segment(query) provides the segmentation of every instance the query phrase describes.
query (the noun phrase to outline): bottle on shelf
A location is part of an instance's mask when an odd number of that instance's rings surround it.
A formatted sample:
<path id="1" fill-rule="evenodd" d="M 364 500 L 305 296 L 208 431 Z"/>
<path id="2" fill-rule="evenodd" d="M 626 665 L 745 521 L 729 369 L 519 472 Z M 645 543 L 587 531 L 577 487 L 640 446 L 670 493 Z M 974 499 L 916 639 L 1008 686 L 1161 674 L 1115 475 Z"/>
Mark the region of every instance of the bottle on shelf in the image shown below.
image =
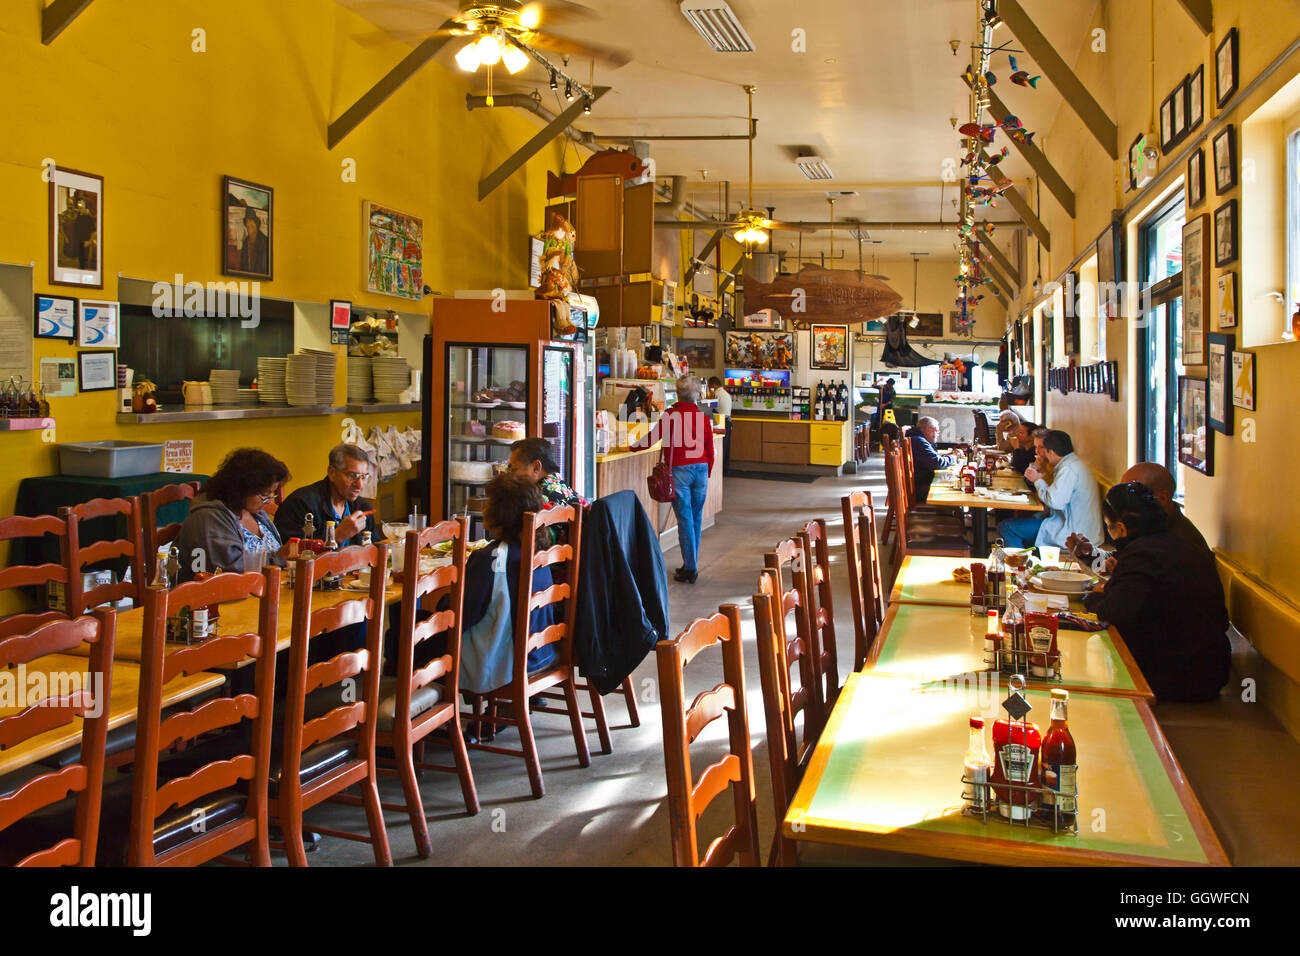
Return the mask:
<path id="1" fill-rule="evenodd" d="M 993 809 L 992 793 L 988 785 L 993 771 L 993 763 L 985 743 L 984 727 L 986 722 L 980 717 L 970 717 L 969 722 L 969 744 L 964 760 L 964 776 L 967 782 L 966 789 L 968 806 L 977 811 L 984 811 Z"/>
<path id="2" fill-rule="evenodd" d="M 1059 824 L 1070 828 L 1074 825 L 1078 809 L 1077 790 L 1077 757 L 1076 746 L 1068 726 L 1068 707 L 1069 691 L 1054 687 L 1051 691 L 1050 725 L 1041 743 L 1040 758 L 1042 785 L 1050 791 L 1042 796 L 1042 808 L 1045 813 L 1059 812 Z"/>
<path id="3" fill-rule="evenodd" d="M 328 552 L 336 552 L 338 548 L 336 537 L 335 522 L 331 520 L 326 522 L 324 537 L 324 549 Z M 329 590 L 337 590 L 341 585 L 341 579 L 336 575 L 330 575 L 322 579 L 323 588 Z"/>

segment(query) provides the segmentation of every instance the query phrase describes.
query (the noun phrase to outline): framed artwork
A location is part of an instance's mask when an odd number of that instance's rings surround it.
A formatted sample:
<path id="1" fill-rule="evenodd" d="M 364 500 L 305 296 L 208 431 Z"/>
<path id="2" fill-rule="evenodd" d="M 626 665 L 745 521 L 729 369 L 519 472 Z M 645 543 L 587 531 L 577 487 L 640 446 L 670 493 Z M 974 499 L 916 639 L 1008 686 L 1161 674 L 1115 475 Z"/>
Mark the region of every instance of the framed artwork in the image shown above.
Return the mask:
<path id="1" fill-rule="evenodd" d="M 1233 431 L 1232 381 L 1230 373 L 1230 364 L 1234 343 L 1234 336 L 1230 333 L 1209 333 L 1208 360 L 1208 406 L 1207 416 L 1210 427 L 1226 435 L 1231 435 Z"/>
<path id="2" fill-rule="evenodd" d="M 1209 476 L 1213 475 L 1213 432 L 1208 423 L 1208 400 L 1206 380 L 1180 376 L 1178 380 L 1178 458 L 1180 462 Z"/>
<path id="3" fill-rule="evenodd" d="M 1223 108 L 1235 93 L 1238 86 L 1238 28 L 1232 27 L 1217 48 L 1215 61 L 1216 71 L 1216 103 L 1219 108 Z"/>
<path id="4" fill-rule="evenodd" d="M 1146 174 L 1146 164 L 1145 149 L 1146 145 L 1145 134 L 1139 134 L 1128 149 L 1128 190 L 1136 189 L 1149 178 Z"/>
<path id="5" fill-rule="evenodd" d="M 1188 97 L 1188 132 L 1194 131 L 1200 126 L 1204 118 L 1204 66 L 1200 65 L 1189 77 L 1187 81 Z"/>
<path id="6" fill-rule="evenodd" d="M 1107 363 L 1109 367 L 1108 378 L 1109 395 L 1112 402 L 1120 402 L 1119 389 L 1118 361 L 1112 361 Z"/>
<path id="7" fill-rule="evenodd" d="M 907 320 L 908 336 L 941 337 L 944 333 L 942 313 L 915 313 L 913 317 Z M 912 325 L 914 319 L 916 324 Z"/>
<path id="8" fill-rule="evenodd" d="M 103 267 L 104 179 L 99 175 L 55 167 L 50 170 L 50 218 L 49 223 L 50 245 L 50 283 L 103 289 Z"/>
<path id="9" fill-rule="evenodd" d="M 834 370 L 848 370 L 849 335 L 847 325 L 812 325 L 811 330 L 811 343 L 812 351 L 810 364 L 813 369 Z"/>
<path id="10" fill-rule="evenodd" d="M 662 326 L 655 323 L 655 325 L 642 326 L 641 341 L 642 346 L 647 347 L 662 347 Z"/>
<path id="11" fill-rule="evenodd" d="M 716 354 L 716 339 L 681 339 L 676 352 L 687 361 L 689 366 L 692 370 L 703 369 L 711 369 L 717 367 Z"/>
<path id="12" fill-rule="evenodd" d="M 367 200 L 364 204 L 366 239 L 367 291 L 417 301 L 423 298 L 423 220 L 400 212 Z"/>
<path id="13" fill-rule="evenodd" d="M 1251 411 L 1255 410 L 1255 356 L 1253 352 L 1245 352 L 1233 351 L 1231 354 L 1232 404 L 1236 407 Z"/>
<path id="14" fill-rule="evenodd" d="M 330 330 L 345 331 L 350 330 L 351 322 L 351 302 L 342 300 L 330 300 Z"/>
<path id="15" fill-rule="evenodd" d="M 47 398 L 62 397 L 71 397 L 77 395 L 78 373 L 78 364 L 75 359 L 59 358 L 41 358 L 39 364 L 39 381 L 45 392 Z"/>
<path id="16" fill-rule="evenodd" d="M 1168 153 L 1172 147 L 1174 142 L 1173 115 L 1173 95 L 1171 93 L 1160 105 L 1160 139 L 1162 152 Z"/>
<path id="17" fill-rule="evenodd" d="M 1187 115 L 1188 78 L 1185 77 L 1182 83 L 1170 94 L 1172 110 L 1172 124 L 1173 140 L 1175 144 L 1182 141 L 1188 132 Z"/>
<path id="18" fill-rule="evenodd" d="M 1096 241 L 1098 278 L 1099 286 L 1097 300 L 1099 317 L 1112 320 L 1119 318 L 1122 306 L 1119 295 L 1117 284 L 1120 278 L 1117 265 L 1122 259 L 1120 248 L 1121 231 L 1113 224 L 1105 229 Z"/>
<path id="19" fill-rule="evenodd" d="M 1234 126 L 1228 123 L 1222 131 L 1213 138 L 1212 150 L 1214 161 L 1216 195 L 1221 195 L 1237 185 L 1237 170 Z"/>
<path id="20" fill-rule="evenodd" d="M 223 180 L 223 274 L 269 281 L 273 276 L 273 190 L 269 187 L 227 176 Z"/>
<path id="21" fill-rule="evenodd" d="M 1210 300 L 1208 283 L 1209 231 L 1207 217 L 1203 214 L 1188 219 L 1183 228 L 1183 268 L 1182 272 L 1183 298 L 1182 363 L 1186 366 L 1197 366 L 1205 364 L 1206 334 L 1208 330 L 1207 320 L 1210 313 Z"/>
<path id="22" fill-rule="evenodd" d="M 1205 154 L 1203 148 L 1197 148 L 1188 159 L 1186 179 L 1187 187 L 1187 204 L 1189 208 L 1199 206 L 1205 199 L 1205 171 L 1204 166 Z"/>
<path id="23" fill-rule="evenodd" d="M 43 338 L 73 340 L 76 335 L 76 327 L 78 312 L 78 302 L 77 298 L 37 294 L 35 298 L 34 317 L 34 338 Z"/>
<path id="24" fill-rule="evenodd" d="M 1218 322 L 1219 328 L 1223 329 L 1236 327 L 1238 323 L 1237 314 L 1237 291 L 1236 274 L 1232 271 L 1219 274 L 1217 281 L 1217 299 Z"/>
<path id="25" fill-rule="evenodd" d="M 116 388 L 116 353 L 112 351 L 78 351 L 78 363 L 80 379 L 80 388 L 81 392 L 111 390 Z"/>
<path id="26" fill-rule="evenodd" d="M 1232 199 L 1220 206 L 1215 212 L 1215 266 L 1224 266 L 1235 261 L 1238 257 L 1237 221 L 1237 199 Z"/>
<path id="27" fill-rule="evenodd" d="M 119 306 L 118 302 L 83 300 L 80 304 L 80 312 L 77 341 L 79 346 L 97 348 L 118 348 L 120 343 Z"/>
<path id="28" fill-rule="evenodd" d="M 724 346 L 725 367 L 730 368 L 764 370 L 788 370 L 794 368 L 795 360 L 796 336 L 794 332 L 773 332 L 748 331 L 725 333 Z"/>

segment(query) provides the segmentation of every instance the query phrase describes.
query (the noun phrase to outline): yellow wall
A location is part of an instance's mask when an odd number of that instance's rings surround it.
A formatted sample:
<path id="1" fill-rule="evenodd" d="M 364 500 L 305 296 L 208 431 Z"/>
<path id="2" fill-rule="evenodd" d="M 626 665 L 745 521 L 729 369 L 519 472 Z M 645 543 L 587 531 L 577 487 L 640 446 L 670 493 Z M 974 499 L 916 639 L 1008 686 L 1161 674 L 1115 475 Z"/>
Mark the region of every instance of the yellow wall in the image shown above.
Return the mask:
<path id="1" fill-rule="evenodd" d="M 222 176 L 227 174 L 274 187 L 274 281 L 262 284 L 263 296 L 321 302 L 337 297 L 375 308 L 426 312 L 425 305 L 364 291 L 362 202 L 370 199 L 425 218 L 425 281 L 436 290 L 527 285 L 525 233 L 540 229 L 547 169 L 559 167 L 560 146 L 548 147 L 483 202 L 477 201 L 477 183 L 537 130 L 536 120 L 511 110 L 466 112 L 464 97 L 475 81 L 432 62 L 331 152 L 325 148 L 326 126 L 408 52 L 399 44 L 360 45 L 352 37 L 375 34 L 374 28 L 330 0 L 242 0 L 94 3 L 48 48 L 39 43 L 42 0 L 9 0 L 0 11 L 0 60 L 10 81 L 0 86 L 0 113 L 7 121 L 0 151 L 0 262 L 35 265 L 35 291 L 115 299 L 118 277 L 220 281 Z M 262 446 L 285 459 L 298 483 L 323 474 L 326 451 L 340 438 L 342 416 L 143 426 L 116 426 L 112 392 L 52 400 L 58 441 L 195 439 L 196 470 L 212 473 L 225 453 L 242 444 Z M 105 177 L 104 291 L 48 285 L 48 185 L 40 176 L 45 159 Z M 7 467 L 0 476 L 0 507 L 11 509 L 20 479 L 58 472 L 55 450 L 36 433 L 0 434 Z M 418 425 L 418 413 L 360 416 L 359 424 Z M 41 340 L 34 356 L 75 356 L 75 346 Z M 192 52 L 192 30 L 206 30 L 206 53 Z M 342 161 L 356 160 L 356 183 L 343 182 Z M 338 398 L 344 398 L 345 378 L 340 367 Z"/>

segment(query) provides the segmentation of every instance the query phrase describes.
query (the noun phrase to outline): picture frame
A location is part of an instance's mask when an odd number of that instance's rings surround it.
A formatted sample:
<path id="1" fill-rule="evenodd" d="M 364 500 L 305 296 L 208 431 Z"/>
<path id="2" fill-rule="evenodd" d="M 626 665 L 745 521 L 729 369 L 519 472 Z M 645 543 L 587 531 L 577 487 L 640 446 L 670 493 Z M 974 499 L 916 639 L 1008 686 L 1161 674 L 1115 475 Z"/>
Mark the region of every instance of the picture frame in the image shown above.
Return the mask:
<path id="1" fill-rule="evenodd" d="M 1236 261 L 1239 255 L 1238 232 L 1237 200 L 1233 199 L 1226 202 L 1215 211 L 1215 265 L 1222 267 Z"/>
<path id="2" fill-rule="evenodd" d="M 1123 233 L 1117 224 L 1113 223 L 1105 228 L 1096 241 L 1098 282 L 1099 286 L 1097 301 L 1099 315 L 1108 320 L 1118 319 L 1123 312 L 1123 304 L 1117 285 L 1121 278 L 1120 264 L 1123 260 L 1121 244 Z"/>
<path id="3" fill-rule="evenodd" d="M 80 392 L 105 391 L 116 389 L 116 352 L 109 350 L 97 350 L 77 352 L 79 383 Z"/>
<path id="4" fill-rule="evenodd" d="M 1136 190 L 1142 180 L 1142 175 L 1145 169 L 1145 133 L 1138 135 L 1130 146 L 1127 153 L 1128 191 Z"/>
<path id="5" fill-rule="evenodd" d="M 1213 458 L 1214 430 L 1208 425 L 1208 389 L 1206 380 L 1181 375 L 1178 380 L 1178 461 L 1208 476 L 1213 476 Z"/>
<path id="6" fill-rule="evenodd" d="M 1235 328 L 1238 324 L 1237 286 L 1236 273 L 1231 271 L 1222 273 L 1218 276 L 1216 284 L 1216 301 L 1218 317 L 1218 325 L 1220 329 Z"/>
<path id="7" fill-rule="evenodd" d="M 1172 122 L 1173 144 L 1178 144 L 1185 138 L 1188 132 L 1187 108 L 1188 84 L 1189 76 L 1185 78 L 1170 94 L 1172 109 Z"/>
<path id="8" fill-rule="evenodd" d="M 916 312 L 913 316 L 917 323 L 914 328 L 910 324 L 912 318 L 908 318 L 908 338 L 919 337 L 931 337 L 938 338 L 944 336 L 944 317 L 942 313 L 924 313 Z"/>
<path id="9" fill-rule="evenodd" d="M 847 371 L 849 362 L 849 327 L 845 325 L 815 325 L 811 327 L 810 336 L 811 346 L 810 367 L 814 369 Z"/>
<path id="10" fill-rule="evenodd" d="M 724 360 L 726 368 L 766 370 L 793 370 L 797 363 L 797 334 L 792 331 L 747 331 L 731 331 L 724 333 Z"/>
<path id="11" fill-rule="evenodd" d="M 1234 343 L 1234 334 L 1211 332 L 1208 337 L 1207 416 L 1210 427 L 1223 434 L 1231 436 L 1233 432 L 1233 407 L 1232 397 L 1233 387 L 1230 364 Z"/>
<path id="12" fill-rule="evenodd" d="M 1254 412 L 1256 406 L 1255 389 L 1255 352 L 1235 351 L 1231 352 L 1232 403 L 1234 407 Z"/>
<path id="13" fill-rule="evenodd" d="M 1186 366 L 1200 366 L 1206 363 L 1206 337 L 1211 304 L 1208 281 L 1209 235 L 1208 216 L 1203 214 L 1188 218 L 1182 231 L 1183 253 L 1182 286 L 1183 290 L 1181 361 Z"/>
<path id="14" fill-rule="evenodd" d="M 1216 195 L 1222 195 L 1237 186 L 1238 182 L 1235 129 L 1233 124 L 1228 124 L 1212 140 L 1212 151 L 1215 167 L 1215 177 Z"/>
<path id="15" fill-rule="evenodd" d="M 1118 360 L 1113 360 L 1108 363 L 1109 367 L 1109 394 L 1112 402 L 1117 403 L 1120 401 L 1119 387 Z"/>
<path id="16" fill-rule="evenodd" d="M 1196 148 L 1189 158 L 1187 165 L 1186 182 L 1187 206 L 1191 208 L 1201 205 L 1205 200 L 1205 170 L 1204 166 L 1205 152 L 1203 148 Z"/>
<path id="17" fill-rule="evenodd" d="M 424 249 L 423 220 L 366 199 L 363 203 L 366 289 L 370 292 L 419 302 L 423 297 L 423 255 Z"/>
<path id="18" fill-rule="evenodd" d="M 1159 114 L 1161 151 L 1167 154 L 1172 148 L 1174 144 L 1173 115 L 1173 95 L 1171 94 L 1161 102 Z"/>
<path id="19" fill-rule="evenodd" d="M 1216 49 L 1215 61 L 1216 95 L 1216 104 L 1222 110 L 1238 89 L 1238 30 L 1234 26 L 1227 33 Z"/>
<path id="20" fill-rule="evenodd" d="M 711 338 L 707 339 L 684 339 L 679 340 L 677 351 L 678 355 L 687 360 L 690 370 L 717 368 L 717 341 Z"/>
<path id="21" fill-rule="evenodd" d="M 79 308 L 79 315 L 77 325 L 77 342 L 79 346 L 87 348 L 116 349 L 120 346 L 120 307 L 118 302 L 91 300 L 81 300 Z"/>
<path id="22" fill-rule="evenodd" d="M 231 276 L 269 281 L 273 279 L 274 247 L 274 192 L 271 187 L 226 175 L 222 181 L 222 274 Z"/>
<path id="23" fill-rule="evenodd" d="M 1204 119 L 1204 65 L 1202 64 L 1187 78 L 1188 102 L 1188 122 L 1187 129 L 1189 133 L 1200 127 Z"/>
<path id="24" fill-rule="evenodd" d="M 104 269 L 104 179 L 100 175 L 67 168 L 51 167 L 49 171 L 49 284 L 102 289 Z"/>
<path id="25" fill-rule="evenodd" d="M 330 300 L 330 330 L 335 331 L 348 331 L 351 326 L 351 318 L 352 302 L 343 300 Z"/>
<path id="26" fill-rule="evenodd" d="M 79 310 L 79 300 L 71 297 L 43 294 L 36 294 L 34 298 L 34 321 L 33 338 L 45 339 L 75 340 Z"/>

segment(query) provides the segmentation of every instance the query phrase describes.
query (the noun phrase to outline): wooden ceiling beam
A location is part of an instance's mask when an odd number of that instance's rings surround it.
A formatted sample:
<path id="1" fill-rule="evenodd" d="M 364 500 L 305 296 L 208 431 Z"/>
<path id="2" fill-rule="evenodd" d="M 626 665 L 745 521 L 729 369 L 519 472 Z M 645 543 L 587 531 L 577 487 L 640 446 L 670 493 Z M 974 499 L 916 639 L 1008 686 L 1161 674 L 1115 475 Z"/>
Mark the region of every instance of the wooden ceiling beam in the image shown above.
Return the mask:
<path id="1" fill-rule="evenodd" d="M 726 229 L 719 229 L 713 233 L 701 251 L 693 257 L 689 267 L 683 279 L 683 286 L 689 286 L 699 269 L 700 263 L 705 261 L 718 246 L 724 235 Z"/>
<path id="2" fill-rule="evenodd" d="M 1213 28 L 1213 9 L 1211 0 L 1180 0 L 1181 4 L 1197 25 L 1204 35 L 1209 35 Z"/>
<path id="3" fill-rule="evenodd" d="M 1002 195 L 1020 215 L 1024 223 L 1039 240 L 1045 250 L 1051 251 L 1051 240 L 1050 233 L 1015 186 L 1008 186 Z M 988 157 L 986 152 L 981 151 L 981 162 L 990 170 L 991 174 L 996 174 L 995 178 L 999 184 L 1007 182 L 1007 177 L 1003 176 L 994 168 L 988 167 Z"/>
<path id="4" fill-rule="evenodd" d="M 42 9 L 42 43 L 49 46 L 94 0 L 55 0 Z"/>
<path id="5" fill-rule="evenodd" d="M 1022 285 L 1022 277 L 1019 270 L 1013 266 L 1010 260 L 993 241 L 991 237 L 985 237 L 981 242 L 981 246 L 989 251 L 1005 275 L 1013 282 L 1017 289 Z"/>
<path id="6" fill-rule="evenodd" d="M 1006 295 L 1009 299 L 1013 299 L 1015 296 L 1012 283 L 1005 277 L 992 261 L 980 262 L 981 269 L 991 276 L 996 284 Z"/>
<path id="7" fill-rule="evenodd" d="M 581 115 L 586 107 L 584 97 L 577 97 L 567 108 L 529 140 L 479 183 L 478 198 L 481 201 L 528 161 L 533 156 L 559 135 Z M 612 88 L 600 86 L 594 88 L 591 102 L 598 100 Z"/>
<path id="8" fill-rule="evenodd" d="M 1009 136 L 1006 137 L 1039 176 L 1071 218 L 1075 217 L 1075 198 L 1073 192 L 1064 179 L 1040 149 L 1030 141 L 1014 139 Z M 1011 114 L 1005 105 L 993 91 L 989 89 L 989 112 L 994 122 L 1000 124 Z"/>
<path id="9" fill-rule="evenodd" d="M 744 265 L 748 258 L 748 254 L 742 253 L 735 264 L 730 269 L 725 271 L 717 286 L 717 294 L 720 295 L 728 288 L 732 285 L 735 276 L 740 275 L 743 271 Z"/>

